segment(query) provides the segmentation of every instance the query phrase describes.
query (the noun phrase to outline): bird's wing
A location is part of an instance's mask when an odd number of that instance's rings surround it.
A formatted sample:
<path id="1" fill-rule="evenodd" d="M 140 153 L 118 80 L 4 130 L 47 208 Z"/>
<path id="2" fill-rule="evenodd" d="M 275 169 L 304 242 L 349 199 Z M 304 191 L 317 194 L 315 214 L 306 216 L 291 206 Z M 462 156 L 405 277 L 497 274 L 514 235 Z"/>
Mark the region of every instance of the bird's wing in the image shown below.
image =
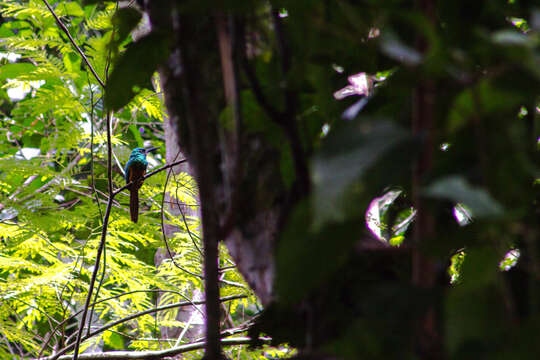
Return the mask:
<path id="1" fill-rule="evenodd" d="M 145 172 L 145 168 L 144 167 L 136 166 L 136 164 L 134 164 L 128 168 L 128 182 L 134 182 L 134 186 L 136 186 L 137 190 L 142 185 L 142 181 L 141 180 L 144 176 Z"/>

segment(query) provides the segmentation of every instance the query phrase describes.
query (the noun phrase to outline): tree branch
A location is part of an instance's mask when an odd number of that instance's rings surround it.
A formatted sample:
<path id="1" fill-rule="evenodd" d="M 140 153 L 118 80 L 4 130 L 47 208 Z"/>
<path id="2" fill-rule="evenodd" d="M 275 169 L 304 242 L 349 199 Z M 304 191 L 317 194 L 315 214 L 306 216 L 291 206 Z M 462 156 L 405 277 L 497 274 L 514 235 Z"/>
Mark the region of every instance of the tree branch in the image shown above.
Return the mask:
<path id="1" fill-rule="evenodd" d="M 75 348 L 73 360 L 77 360 L 81 341 L 92 296 L 92 294 L 95 284 L 103 251 L 105 247 L 108 225 L 114 198 L 112 172 L 112 152 L 111 129 L 111 114 L 110 110 L 107 114 L 106 122 L 107 132 L 107 152 L 108 158 L 107 165 L 108 183 L 109 197 L 103 221 L 101 237 L 99 246 L 97 250 L 96 258 L 92 275 L 89 286 L 88 292 L 83 311 L 77 337 L 75 344 Z"/>
<path id="2" fill-rule="evenodd" d="M 195 350 L 203 349 L 205 345 L 205 341 L 199 341 L 164 350 L 150 351 L 116 351 L 87 354 L 82 354 L 78 359 L 85 360 L 156 360 L 175 356 L 179 354 Z M 222 346 L 229 346 L 249 344 L 253 341 L 248 337 L 236 337 L 238 338 L 221 339 Z M 73 355 L 65 355 L 57 358 L 59 360 L 69 360 L 73 359 Z M 259 338 L 259 340 L 266 343 L 270 342 L 271 338 Z M 54 358 L 48 357 L 47 358 L 43 358 L 40 360 L 51 360 Z"/>
<path id="3" fill-rule="evenodd" d="M 147 174 L 143 177 L 143 181 L 152 176 L 158 173 L 167 169 L 183 163 L 187 161 L 187 159 L 184 159 L 177 161 L 163 166 L 163 167 L 157 169 Z M 113 192 L 113 198 L 121 192 L 127 189 L 131 186 L 131 182 L 127 184 L 118 189 Z"/>
<path id="4" fill-rule="evenodd" d="M 160 218 L 161 222 L 161 228 L 164 242 L 170 259 L 175 266 L 181 270 L 190 274 L 194 276 L 202 278 L 200 275 L 193 273 L 179 265 L 175 260 L 171 250 L 169 246 L 167 236 L 165 231 L 164 216 L 164 204 L 167 186 L 170 179 L 171 172 L 172 174 L 173 172 L 171 167 L 169 171 L 168 171 L 163 191 L 161 206 L 161 214 Z M 196 244 L 188 225 L 182 209 L 178 201 L 178 195 L 177 193 L 176 200 L 189 236 L 192 240 L 196 248 L 202 256 L 202 252 Z M 178 152 L 175 158 L 180 154 L 180 152 Z"/>
<path id="5" fill-rule="evenodd" d="M 118 320 L 112 322 L 106 325 L 95 330 L 89 334 L 81 338 L 81 341 L 84 341 L 92 337 L 123 323 L 137 318 L 146 315 L 154 313 L 161 311 L 184 306 L 190 306 L 203 304 L 207 303 L 204 301 L 187 301 L 183 302 L 180 302 L 153 308 L 137 313 L 128 316 Z M 77 342 L 68 345 L 59 351 L 55 354 L 48 357 L 41 359 L 44 360 L 56 360 L 58 359 L 67 352 L 73 349 L 77 344 Z M 219 299 L 220 302 L 233 300 L 247 297 L 244 295 L 234 295 Z M 74 352 L 73 360 L 75 360 L 75 356 L 76 352 Z M 79 343 L 80 346 L 80 340 Z"/>
<path id="6" fill-rule="evenodd" d="M 67 36 L 70 41 L 82 58 L 100 85 L 105 89 L 105 84 L 100 78 L 90 63 L 88 59 L 80 47 L 78 46 L 69 32 L 69 31 L 56 14 L 50 5 L 46 0 L 42 0 L 55 19 L 57 23 L 61 29 Z"/>
<path id="7" fill-rule="evenodd" d="M 282 80 L 284 84 L 284 95 L 285 109 L 283 115 L 273 120 L 282 127 L 289 140 L 296 173 L 298 187 L 297 192 L 300 197 L 309 193 L 311 185 L 309 171 L 302 143 L 297 126 L 296 115 L 298 104 L 298 99 L 296 91 L 289 86 L 288 78 L 292 64 L 292 57 L 289 45 L 285 36 L 282 21 L 279 15 L 279 11 L 273 8 L 271 11 L 277 43 L 277 49 L 280 57 L 282 76 Z"/>
<path id="8" fill-rule="evenodd" d="M 120 297 L 129 295 L 134 293 L 147 292 L 162 292 L 167 293 L 165 292 L 174 293 L 183 296 L 183 294 L 177 291 L 172 290 L 154 289 L 150 289 L 146 290 L 135 290 L 119 294 L 103 299 L 94 302 L 90 306 L 94 306 L 100 303 L 120 298 Z M 70 316 L 66 318 L 57 324 L 49 333 L 45 339 L 41 348 L 39 358 L 50 341 L 53 335 L 57 333 L 59 328 L 67 322 L 74 318 L 78 315 L 82 313 L 84 309 L 81 309 Z"/>
<path id="9" fill-rule="evenodd" d="M 93 290 L 99 269 L 100 260 L 105 247 L 105 243 L 110 215 L 114 198 L 120 192 L 130 186 L 130 183 L 115 191 L 113 190 L 112 177 L 112 153 L 111 132 L 110 123 L 111 115 L 110 111 L 107 115 L 107 124 L 108 166 L 108 177 L 109 197 L 104 217 L 101 237 L 99 246 L 97 251 L 95 263 L 89 288 L 87 297 L 82 315 L 80 328 L 75 345 L 75 350 L 73 360 L 77 360 L 80 344 L 82 340 L 82 335 L 87 316 Z M 164 166 L 151 172 L 143 177 L 144 180 L 153 175 L 170 167 L 171 167 L 179 164 L 187 160 L 184 159 Z M 93 335 L 91 332 L 85 339 Z"/>
<path id="10" fill-rule="evenodd" d="M 240 24 L 239 28 L 240 50 L 240 58 L 241 64 L 250 86 L 254 96 L 257 102 L 265 112 L 266 112 L 270 119 L 277 121 L 281 116 L 278 110 L 271 105 L 266 97 L 263 92 L 262 87 L 254 71 L 250 65 L 246 55 L 245 24 Z"/>

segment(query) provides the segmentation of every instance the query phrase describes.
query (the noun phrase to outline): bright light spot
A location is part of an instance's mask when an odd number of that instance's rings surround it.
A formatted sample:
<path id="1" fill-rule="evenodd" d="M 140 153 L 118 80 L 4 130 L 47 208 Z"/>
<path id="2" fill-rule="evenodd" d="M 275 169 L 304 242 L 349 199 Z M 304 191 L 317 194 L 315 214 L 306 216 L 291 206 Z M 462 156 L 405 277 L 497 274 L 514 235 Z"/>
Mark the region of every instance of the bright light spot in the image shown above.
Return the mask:
<path id="1" fill-rule="evenodd" d="M 278 15 L 281 18 L 285 18 L 289 16 L 287 15 L 289 15 L 287 10 L 283 8 L 281 10 L 280 8 Z"/>
<path id="2" fill-rule="evenodd" d="M 449 149 L 450 145 L 449 143 L 442 143 L 440 146 L 440 150 L 444 152 L 445 152 Z"/>
<path id="3" fill-rule="evenodd" d="M 32 81 L 22 81 L 7 79 L 7 93 L 11 100 L 14 101 L 22 100 L 32 89 L 37 89 L 42 86 L 46 82 L 44 80 Z"/>
<path id="4" fill-rule="evenodd" d="M 0 52 L 0 59 L 6 59 L 10 62 L 14 62 L 20 58 L 21 56 L 22 55 L 10 52 L 6 53 Z"/>
<path id="5" fill-rule="evenodd" d="M 82 113 L 81 116 L 82 118 L 86 120 L 87 121 L 82 121 L 78 124 L 80 125 L 82 129 L 84 134 L 88 134 L 89 135 L 91 134 L 92 126 L 91 124 L 89 115 L 86 113 Z"/>
<path id="6" fill-rule="evenodd" d="M 371 28 L 369 32 L 368 37 L 369 39 L 378 37 L 380 34 L 380 29 L 376 28 Z"/>
<path id="7" fill-rule="evenodd" d="M 78 97 L 79 96 L 78 92 L 76 88 L 71 81 L 70 83 L 69 81 L 68 88 L 72 94 L 76 97 Z"/>
<path id="8" fill-rule="evenodd" d="M 143 142 L 143 146 L 146 148 L 154 147 L 152 145 L 152 144 L 151 140 L 146 140 Z"/>
<path id="9" fill-rule="evenodd" d="M 416 216 L 417 212 L 412 206 L 409 210 L 410 212 L 408 216 L 402 220 L 397 224 L 394 225 L 392 229 L 393 233 L 396 234 L 403 235 L 406 231 L 411 223 L 412 223 Z"/>
<path id="10" fill-rule="evenodd" d="M 26 148 L 21 148 L 15 155 L 16 159 L 29 160 L 40 155 L 40 150 L 39 148 L 35 148 L 25 147 Z"/>
<path id="11" fill-rule="evenodd" d="M 513 25 L 518 28 L 520 28 L 527 23 L 526 22 L 524 19 L 520 18 L 511 17 L 509 19 L 512 24 Z"/>
<path id="12" fill-rule="evenodd" d="M 509 251 L 508 251 L 503 259 L 499 264 L 500 269 L 503 271 L 507 271 L 509 270 L 516 265 L 520 256 L 520 252 L 519 249 L 513 249 Z"/>
<path id="13" fill-rule="evenodd" d="M 13 219 L 18 216 L 18 212 L 16 209 L 12 208 L 5 208 L 7 209 L 3 209 L 0 213 L 0 220 L 9 220 Z"/>
<path id="14" fill-rule="evenodd" d="M 448 273 L 450 276 L 450 284 L 454 284 L 457 283 L 460 277 L 462 264 L 463 264 L 466 255 L 465 251 L 462 250 L 453 255 L 450 260 L 451 260 L 450 266 L 448 269 Z"/>
<path id="15" fill-rule="evenodd" d="M 525 107 L 521 107 L 519 112 L 518 114 L 520 118 L 526 116 L 528 113 L 527 109 Z"/>
<path id="16" fill-rule="evenodd" d="M 348 76 L 349 85 L 335 92 L 333 95 L 336 100 L 341 100 L 348 96 L 355 95 L 359 95 L 370 96 L 373 85 L 373 80 L 371 76 L 364 72 L 361 72 L 354 75 Z"/>
<path id="17" fill-rule="evenodd" d="M 380 241 L 386 242 L 389 240 L 384 237 L 383 233 L 385 229 L 385 226 L 382 221 L 384 214 L 388 208 L 402 192 L 401 190 L 392 190 L 394 191 L 389 191 L 382 196 L 374 198 L 371 202 L 367 209 L 365 217 L 366 225 L 370 230 Z"/>
<path id="18" fill-rule="evenodd" d="M 456 220 L 460 226 L 465 226 L 472 222 L 472 215 L 470 211 L 463 204 L 459 203 L 454 206 L 453 210 L 453 214 Z"/>
<path id="19" fill-rule="evenodd" d="M 342 74 L 344 72 L 344 68 L 343 67 L 338 65 L 334 63 L 333 65 L 332 63 L 332 67 L 337 73 Z"/>
<path id="20" fill-rule="evenodd" d="M 330 125 L 326 123 L 322 126 L 321 132 L 322 130 L 322 137 L 325 137 L 328 133 L 330 129 Z"/>

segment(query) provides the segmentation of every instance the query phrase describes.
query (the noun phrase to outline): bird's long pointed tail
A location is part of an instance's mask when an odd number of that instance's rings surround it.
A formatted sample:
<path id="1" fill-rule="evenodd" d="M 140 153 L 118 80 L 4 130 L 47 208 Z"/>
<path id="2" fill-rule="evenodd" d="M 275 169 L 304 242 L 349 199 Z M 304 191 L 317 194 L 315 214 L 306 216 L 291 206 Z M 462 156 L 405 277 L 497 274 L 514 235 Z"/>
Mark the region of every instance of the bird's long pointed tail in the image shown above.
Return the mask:
<path id="1" fill-rule="evenodd" d="M 130 214 L 131 220 L 135 223 L 137 223 L 138 219 L 139 206 L 138 189 L 131 189 L 130 192 Z"/>

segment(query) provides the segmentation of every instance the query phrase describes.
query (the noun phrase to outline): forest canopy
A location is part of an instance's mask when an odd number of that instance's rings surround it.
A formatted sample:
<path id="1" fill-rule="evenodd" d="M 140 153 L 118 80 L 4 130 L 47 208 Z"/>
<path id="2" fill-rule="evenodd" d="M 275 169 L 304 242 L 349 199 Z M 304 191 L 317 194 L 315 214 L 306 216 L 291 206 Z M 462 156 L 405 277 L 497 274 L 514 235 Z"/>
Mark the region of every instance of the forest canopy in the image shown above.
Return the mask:
<path id="1" fill-rule="evenodd" d="M 163 358 L 179 356 L 196 359 L 402 359 L 535 358 L 538 353 L 540 253 L 540 7 L 532 1 L 320 1 L 65 1 L 11 0 L 0 3 L 0 349 L 1 359 Z M 140 183 L 132 179 L 128 160 L 133 149 L 158 148 L 146 155 L 147 169 Z M 138 193 L 138 223 L 129 214 L 134 191 Z"/>

